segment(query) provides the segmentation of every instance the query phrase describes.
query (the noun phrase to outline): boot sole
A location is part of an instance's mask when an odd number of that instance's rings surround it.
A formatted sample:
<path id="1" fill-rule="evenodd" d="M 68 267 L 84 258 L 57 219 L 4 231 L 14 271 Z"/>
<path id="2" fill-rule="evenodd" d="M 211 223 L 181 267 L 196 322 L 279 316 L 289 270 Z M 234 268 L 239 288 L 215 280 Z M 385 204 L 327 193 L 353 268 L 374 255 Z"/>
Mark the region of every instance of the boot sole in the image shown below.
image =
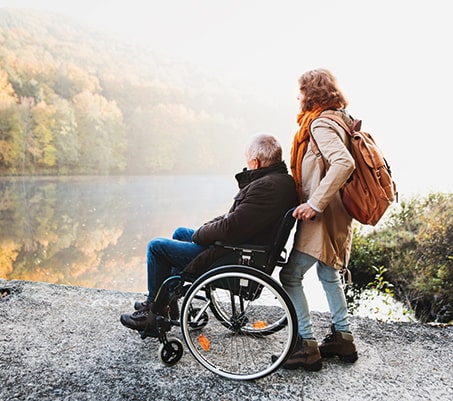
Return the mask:
<path id="1" fill-rule="evenodd" d="M 321 356 L 324 358 L 332 358 L 336 356 L 338 356 L 341 361 L 344 362 L 349 363 L 353 363 L 358 360 L 358 356 L 357 352 L 354 352 L 354 353 L 347 355 L 342 355 L 334 353 L 330 354 L 325 354 L 321 353 Z"/>
<path id="2" fill-rule="evenodd" d="M 130 329 L 134 330 L 141 331 L 145 329 L 146 325 L 140 326 L 134 325 L 131 323 L 129 323 L 121 314 L 120 319 L 120 321 L 122 325 Z"/>
<path id="3" fill-rule="evenodd" d="M 279 367 L 286 370 L 295 370 L 299 368 L 303 368 L 308 371 L 319 371 L 322 367 L 322 361 L 320 358 L 320 360 L 314 363 L 309 365 L 298 363 L 291 364 L 285 363 L 284 363 Z M 274 355 L 273 354 L 271 358 L 274 363 L 277 359 L 278 358 Z"/>
<path id="4" fill-rule="evenodd" d="M 339 354 L 339 359 L 344 362 L 349 363 L 353 363 L 358 360 L 358 356 L 357 352 L 353 352 L 355 353 L 345 356 L 340 356 Z"/>
<path id="5" fill-rule="evenodd" d="M 289 364 L 284 364 L 280 367 L 287 370 L 295 370 L 301 368 L 305 369 L 307 371 L 319 371 L 322 367 L 322 362 L 321 360 L 313 364 L 309 365 L 297 363 L 288 365 Z"/>

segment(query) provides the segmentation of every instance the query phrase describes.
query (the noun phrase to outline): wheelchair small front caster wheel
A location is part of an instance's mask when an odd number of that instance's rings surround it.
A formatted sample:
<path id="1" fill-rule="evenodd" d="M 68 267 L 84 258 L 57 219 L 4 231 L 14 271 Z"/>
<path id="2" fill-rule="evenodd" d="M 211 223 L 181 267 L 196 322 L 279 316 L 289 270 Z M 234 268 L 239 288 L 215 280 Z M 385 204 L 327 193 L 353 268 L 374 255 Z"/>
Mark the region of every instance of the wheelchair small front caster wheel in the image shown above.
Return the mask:
<path id="1" fill-rule="evenodd" d="M 183 344 L 179 339 L 175 338 L 171 338 L 165 343 L 161 343 L 159 350 L 159 357 L 162 363 L 168 366 L 171 366 L 177 363 L 181 358 L 183 354 Z"/>

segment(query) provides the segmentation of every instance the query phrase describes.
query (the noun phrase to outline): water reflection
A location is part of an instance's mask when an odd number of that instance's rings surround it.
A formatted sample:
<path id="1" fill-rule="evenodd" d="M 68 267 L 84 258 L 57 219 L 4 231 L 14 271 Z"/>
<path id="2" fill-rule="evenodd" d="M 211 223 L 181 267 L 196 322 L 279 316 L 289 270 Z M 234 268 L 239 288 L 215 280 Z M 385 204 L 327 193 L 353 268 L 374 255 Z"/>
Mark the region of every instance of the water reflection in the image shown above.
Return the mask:
<path id="1" fill-rule="evenodd" d="M 10 280 L 16 279 L 146 293 L 146 261 L 145 254 L 148 241 L 155 236 L 169 237 L 178 225 L 195 227 L 209 219 L 227 211 L 237 190 L 235 179 L 229 176 L 142 176 L 130 177 L 0 178 L 0 277 Z M 310 269 L 305 278 L 305 287 L 310 307 L 318 311 L 327 311 L 328 307 L 322 288 L 317 278 L 315 269 Z M 383 311 L 381 298 L 377 295 L 364 301 L 365 312 L 368 317 L 388 319 L 390 313 Z M 406 320 L 406 315 L 392 313 L 399 320 Z M 278 270 L 273 275 L 278 281 Z"/>
<path id="2" fill-rule="evenodd" d="M 0 212 L 1 216 L 0 239 L 0 277 L 100 288 L 142 292 L 146 291 L 145 253 L 147 241 L 156 235 L 169 236 L 177 225 L 197 226 L 206 220 L 226 211 L 230 205 L 236 190 L 235 178 L 223 176 L 144 176 L 138 177 L 100 177 L 30 178 L 0 179 Z"/>

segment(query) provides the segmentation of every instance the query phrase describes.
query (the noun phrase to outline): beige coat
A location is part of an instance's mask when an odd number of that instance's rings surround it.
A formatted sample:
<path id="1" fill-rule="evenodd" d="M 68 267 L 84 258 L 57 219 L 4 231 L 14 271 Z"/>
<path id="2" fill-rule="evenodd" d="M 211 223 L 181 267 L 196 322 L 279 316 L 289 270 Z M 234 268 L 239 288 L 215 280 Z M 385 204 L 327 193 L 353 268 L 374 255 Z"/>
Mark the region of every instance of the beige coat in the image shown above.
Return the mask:
<path id="1" fill-rule="evenodd" d="M 355 168 L 354 160 L 348 150 L 349 144 L 348 134 L 335 122 L 327 118 L 316 119 L 312 124 L 311 131 L 317 143 L 320 151 L 330 167 L 323 178 L 319 163 L 309 144 L 302 162 L 302 202 L 306 202 L 319 212 L 314 221 L 299 221 L 294 243 L 294 248 L 299 251 L 310 255 L 330 266 L 340 270 L 348 265 L 352 240 L 352 219 L 343 206 L 340 195 L 339 190 L 347 180 Z M 351 121 L 346 114 L 339 111 L 337 112 L 350 125 Z"/>

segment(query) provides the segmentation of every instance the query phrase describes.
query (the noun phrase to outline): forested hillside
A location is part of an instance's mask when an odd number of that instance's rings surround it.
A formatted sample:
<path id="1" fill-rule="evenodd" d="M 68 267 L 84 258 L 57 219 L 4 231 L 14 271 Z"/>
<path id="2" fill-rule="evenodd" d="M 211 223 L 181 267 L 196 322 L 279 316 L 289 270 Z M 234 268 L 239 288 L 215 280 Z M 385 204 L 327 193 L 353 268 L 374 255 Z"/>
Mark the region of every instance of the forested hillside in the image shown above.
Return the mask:
<path id="1" fill-rule="evenodd" d="M 244 141 L 250 134 L 250 122 L 265 118 L 269 113 L 251 100 L 225 87 L 220 80 L 206 77 L 190 66 L 173 62 L 137 45 L 118 41 L 59 16 L 21 10 L 0 9 L 0 174 L 97 174 L 120 173 L 177 173 L 218 172 L 231 171 L 232 162 L 242 164 Z"/>

